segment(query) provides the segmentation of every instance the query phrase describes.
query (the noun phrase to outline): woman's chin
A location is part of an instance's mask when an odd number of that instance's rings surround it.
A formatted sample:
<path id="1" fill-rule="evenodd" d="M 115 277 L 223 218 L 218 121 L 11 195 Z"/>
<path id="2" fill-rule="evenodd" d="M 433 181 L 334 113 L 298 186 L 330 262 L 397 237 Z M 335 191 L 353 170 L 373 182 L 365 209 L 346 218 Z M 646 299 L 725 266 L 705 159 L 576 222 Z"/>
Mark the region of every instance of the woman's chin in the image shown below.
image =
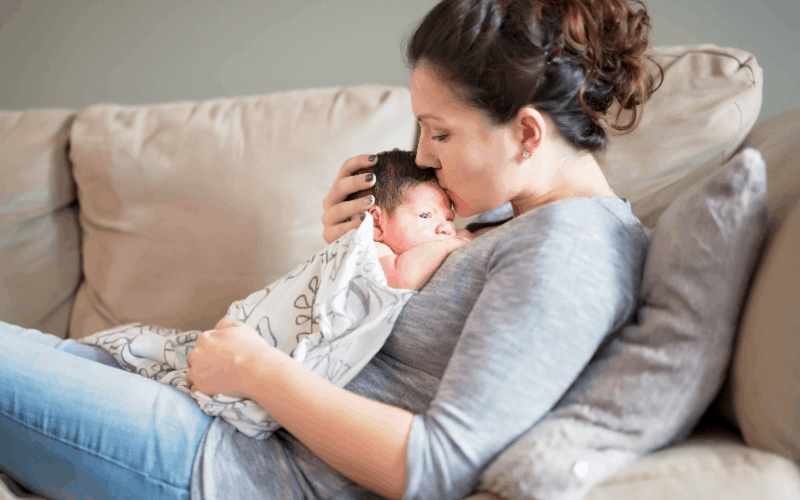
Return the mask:
<path id="1" fill-rule="evenodd" d="M 454 201 L 454 212 L 460 217 L 468 217 L 473 215 L 477 212 L 462 202 L 458 202 Z"/>
<path id="2" fill-rule="evenodd" d="M 453 204 L 453 211 L 460 217 L 467 217 L 472 215 L 476 212 L 468 206 L 464 201 L 448 190 L 445 191 Z"/>

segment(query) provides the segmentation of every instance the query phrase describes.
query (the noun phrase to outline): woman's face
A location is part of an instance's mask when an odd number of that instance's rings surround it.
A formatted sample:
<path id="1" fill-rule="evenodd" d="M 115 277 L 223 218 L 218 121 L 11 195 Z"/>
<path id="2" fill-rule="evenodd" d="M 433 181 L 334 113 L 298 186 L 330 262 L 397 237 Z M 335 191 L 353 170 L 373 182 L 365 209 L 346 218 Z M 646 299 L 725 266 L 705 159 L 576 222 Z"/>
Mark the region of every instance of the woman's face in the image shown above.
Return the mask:
<path id="1" fill-rule="evenodd" d="M 435 168 L 438 182 L 452 200 L 457 214 L 464 217 L 489 210 L 511 199 L 516 195 L 515 186 L 519 186 L 520 172 L 517 163 L 512 162 L 513 142 L 510 127 L 491 127 L 483 122 L 480 116 L 459 100 L 431 69 L 425 66 L 418 66 L 412 74 L 410 88 L 413 111 L 422 127 L 415 161 L 420 168 Z"/>
<path id="2" fill-rule="evenodd" d="M 380 241 L 388 246 L 398 255 L 421 244 L 455 237 L 454 213 L 450 208 L 450 201 L 442 189 L 433 182 L 426 182 L 411 188 L 407 188 L 403 194 L 403 203 L 397 207 L 392 217 L 386 219 L 380 222 L 382 233 Z"/>

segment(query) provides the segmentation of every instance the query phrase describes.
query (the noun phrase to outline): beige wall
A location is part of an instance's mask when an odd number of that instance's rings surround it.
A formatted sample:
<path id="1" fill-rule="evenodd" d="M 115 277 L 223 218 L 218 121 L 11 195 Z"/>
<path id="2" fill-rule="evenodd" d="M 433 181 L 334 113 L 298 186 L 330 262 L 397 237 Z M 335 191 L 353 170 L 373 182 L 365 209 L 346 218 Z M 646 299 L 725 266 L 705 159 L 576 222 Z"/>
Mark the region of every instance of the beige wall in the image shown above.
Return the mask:
<path id="1" fill-rule="evenodd" d="M 40 107 L 81 107 L 102 101 L 135 104 L 253 94 L 295 88 L 366 83 L 407 84 L 409 75 L 401 56 L 401 40 L 410 33 L 414 25 L 435 2 L 431 0 L 231 0 L 223 2 L 216 0 L 0 0 L 0 109 L 10 110 Z M 647 3 L 653 19 L 652 42 L 661 45 L 710 43 L 741 48 L 754 53 L 765 72 L 765 98 L 760 121 L 790 106 L 800 105 L 798 50 L 800 39 L 795 26 L 800 16 L 800 0 L 651 0 Z"/>

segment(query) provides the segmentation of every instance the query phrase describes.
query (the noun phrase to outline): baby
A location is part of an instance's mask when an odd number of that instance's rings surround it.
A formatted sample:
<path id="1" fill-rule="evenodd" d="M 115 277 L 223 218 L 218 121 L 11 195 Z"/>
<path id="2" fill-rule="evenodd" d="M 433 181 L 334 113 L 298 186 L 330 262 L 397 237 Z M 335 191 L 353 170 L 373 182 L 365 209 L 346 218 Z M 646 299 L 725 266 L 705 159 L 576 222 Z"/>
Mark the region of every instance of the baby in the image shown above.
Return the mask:
<path id="1" fill-rule="evenodd" d="M 373 219 L 374 229 L 374 240 L 378 258 L 391 288 L 419 290 L 439 267 L 448 255 L 474 237 L 469 231 L 455 229 L 452 202 L 438 184 L 433 170 L 420 168 L 415 165 L 415 153 L 397 150 L 379 153 L 376 165 L 359 170 L 355 173 L 373 173 L 377 179 L 373 187 L 349 195 L 348 200 L 356 199 L 369 195 L 375 196 L 375 204 L 369 211 Z"/>

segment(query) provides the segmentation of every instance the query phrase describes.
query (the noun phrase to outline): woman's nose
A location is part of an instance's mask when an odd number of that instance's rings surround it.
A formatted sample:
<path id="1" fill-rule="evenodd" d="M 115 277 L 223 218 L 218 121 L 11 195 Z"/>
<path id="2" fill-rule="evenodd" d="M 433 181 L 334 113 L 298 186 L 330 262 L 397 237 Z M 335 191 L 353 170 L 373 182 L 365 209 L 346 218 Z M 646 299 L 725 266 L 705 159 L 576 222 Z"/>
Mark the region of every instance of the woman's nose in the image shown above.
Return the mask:
<path id="1" fill-rule="evenodd" d="M 428 153 L 427 148 L 423 143 L 424 142 L 422 136 L 420 136 L 415 157 L 415 161 L 417 166 L 421 168 L 431 168 L 435 166 L 434 163 Z"/>

